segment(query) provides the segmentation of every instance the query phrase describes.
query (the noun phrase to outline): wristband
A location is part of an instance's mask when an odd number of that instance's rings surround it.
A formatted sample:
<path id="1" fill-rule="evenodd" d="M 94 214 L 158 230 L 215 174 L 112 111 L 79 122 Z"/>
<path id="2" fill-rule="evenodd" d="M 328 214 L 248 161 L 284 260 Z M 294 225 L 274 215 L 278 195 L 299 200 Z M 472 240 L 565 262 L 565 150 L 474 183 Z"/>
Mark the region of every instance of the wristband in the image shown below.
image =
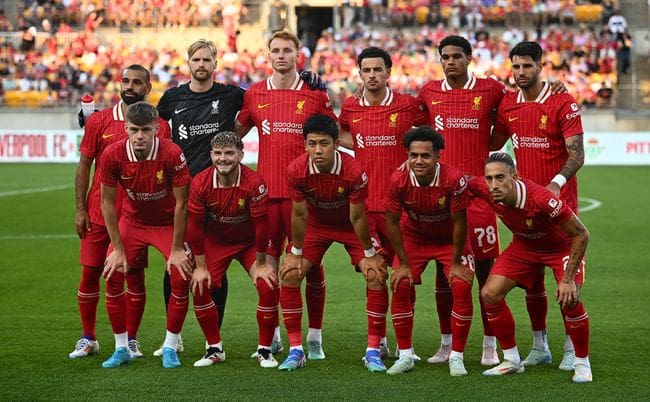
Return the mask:
<path id="1" fill-rule="evenodd" d="M 376 255 L 376 251 L 374 247 L 370 247 L 369 249 L 365 249 L 364 252 L 364 256 L 368 258 L 373 256 Z"/>
<path id="2" fill-rule="evenodd" d="M 561 188 L 566 184 L 567 180 L 563 175 L 559 174 L 558 174 L 550 181 L 555 183 Z"/>
<path id="3" fill-rule="evenodd" d="M 292 246 L 291 249 L 291 253 L 294 255 L 298 256 L 302 256 L 302 248 L 297 248 L 294 246 Z"/>

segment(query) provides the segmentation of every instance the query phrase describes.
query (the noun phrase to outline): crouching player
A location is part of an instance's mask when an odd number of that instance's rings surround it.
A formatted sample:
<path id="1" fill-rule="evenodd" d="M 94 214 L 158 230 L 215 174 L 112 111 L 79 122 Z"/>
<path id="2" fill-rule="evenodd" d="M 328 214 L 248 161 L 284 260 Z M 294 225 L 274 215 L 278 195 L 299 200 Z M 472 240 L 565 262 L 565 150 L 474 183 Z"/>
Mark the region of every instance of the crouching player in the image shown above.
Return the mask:
<path id="1" fill-rule="evenodd" d="M 579 296 L 584 277 L 584 257 L 589 238 L 588 230 L 568 206 L 548 189 L 529 180 L 519 178 L 512 158 L 504 153 L 495 153 L 488 158 L 485 167 L 485 180 L 473 178 L 470 184 L 470 191 L 488 201 L 502 221 L 513 232 L 513 241 L 498 258 L 480 294 L 484 301 L 490 325 L 504 352 L 504 361 L 499 365 L 482 373 L 488 376 L 521 373 L 525 370 L 515 343 L 514 319 L 505 301 L 505 297 L 512 288 L 519 286 L 529 289 L 545 266 L 550 266 L 558 283 L 554 297 L 561 307 L 567 331 L 575 347 L 576 358 L 573 381 L 579 383 L 592 382 L 592 375 L 588 356 L 589 340 L 589 322 L 587 313 Z"/>
<path id="2" fill-rule="evenodd" d="M 241 164 L 243 156 L 243 145 L 241 140 L 234 132 L 219 132 L 212 138 L 210 155 L 213 165 L 195 176 L 191 184 L 189 208 L 188 236 L 196 261 L 196 269 L 193 274 L 192 287 L 195 296 L 194 309 L 206 336 L 208 346 L 205 356 L 193 366 L 206 366 L 223 361 L 225 357 L 218 327 L 209 327 L 210 333 L 202 323 L 203 316 L 216 314 L 216 308 L 210 296 L 210 286 L 218 288 L 225 273 L 233 259 L 237 259 L 248 273 L 257 289 L 259 297 L 257 312 L 259 332 L 257 356 L 261 367 L 272 368 L 278 365 L 271 352 L 271 345 L 275 329 L 279 323 L 278 312 L 279 294 L 275 269 L 267 263 L 268 232 L 267 227 L 268 193 L 262 178 L 252 170 Z"/>
<path id="3" fill-rule="evenodd" d="M 440 162 L 440 151 L 446 147 L 443 137 L 429 126 L 421 126 L 406 133 L 403 142 L 407 150 L 408 169 L 392 174 L 386 197 L 386 221 L 389 237 L 396 254 L 390 284 L 393 291 L 391 313 L 399 350 L 399 358 L 389 370 L 387 374 L 400 374 L 413 369 L 415 358 L 412 353 L 412 337 L 415 294 L 414 284 L 421 284 L 421 276 L 429 261 L 434 260 L 442 264 L 444 272 L 451 286 L 453 301 L 451 318 L 452 340 L 449 368 L 451 376 L 467 375 L 464 365 L 463 355 L 472 320 L 473 308 L 471 291 L 474 274 L 474 262 L 470 247 L 466 243 L 466 209 L 469 203 L 464 175 L 454 167 Z"/>
<path id="4" fill-rule="evenodd" d="M 146 254 L 149 245 L 158 249 L 167 261 L 167 268 L 172 277 L 172 302 L 167 312 L 167 333 L 163 358 L 163 367 L 178 367 L 180 363 L 177 358 L 175 346 L 188 308 L 188 285 L 193 266 L 190 251 L 183 242 L 186 225 L 188 188 L 191 180 L 183 152 L 172 141 L 156 137 L 158 128 L 156 107 L 144 102 L 137 102 L 127 108 L 126 123 L 127 139 L 113 143 L 106 150 L 101 175 L 101 207 L 113 249 L 105 261 L 104 274 L 106 281 L 106 300 L 107 310 L 115 338 L 116 348 L 114 354 L 101 365 L 106 368 L 116 368 L 131 361 L 128 349 L 126 296 L 124 288 L 125 276 L 130 268 Z M 119 223 L 115 208 L 115 195 L 118 182 L 125 190 L 126 194 Z"/>
<path id="5" fill-rule="evenodd" d="M 386 263 L 378 253 L 371 238 L 363 203 L 367 197 L 367 176 L 357 161 L 349 155 L 337 151 L 338 133 L 336 122 L 330 117 L 316 114 L 307 120 L 303 129 L 307 153 L 295 159 L 287 169 L 287 179 L 292 202 L 291 224 L 293 245 L 280 268 L 279 274 L 282 281 L 280 295 L 283 317 L 290 344 L 290 351 L 284 362 L 279 366 L 279 370 L 293 370 L 304 366 L 306 361 L 302 345 L 301 323 L 302 319 L 302 301 L 300 285 L 307 272 L 314 266 L 318 267 L 325 252 L 333 242 L 342 243 L 351 257 L 352 263 L 364 276 L 366 283 L 368 330 L 368 341 L 364 360 L 369 371 L 386 371 L 379 350 L 381 337 L 385 334 L 386 316 L 388 305 L 388 296 L 386 286 Z"/>

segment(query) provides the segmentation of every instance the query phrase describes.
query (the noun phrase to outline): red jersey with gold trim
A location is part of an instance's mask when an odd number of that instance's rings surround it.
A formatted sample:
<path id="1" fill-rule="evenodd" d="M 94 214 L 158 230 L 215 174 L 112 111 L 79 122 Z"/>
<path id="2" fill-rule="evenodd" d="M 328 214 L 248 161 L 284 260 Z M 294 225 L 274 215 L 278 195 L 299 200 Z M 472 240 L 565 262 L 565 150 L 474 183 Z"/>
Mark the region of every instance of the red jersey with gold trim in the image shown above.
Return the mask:
<path id="1" fill-rule="evenodd" d="M 569 156 L 564 139 L 573 136 L 583 134 L 583 130 L 579 107 L 574 98 L 566 93 L 552 95 L 550 85 L 545 81 L 542 91 L 534 102 L 527 102 L 521 91 L 513 92 L 506 95 L 499 109 L 498 116 L 498 129 L 509 134 L 511 138 L 517 163 L 517 169 L 521 177 L 531 180 L 536 183 L 546 186 L 561 170 Z M 575 175 L 562 187 L 560 195 L 569 205 L 573 210 L 577 211 L 577 179 Z"/>
<path id="2" fill-rule="evenodd" d="M 309 117 L 318 114 L 326 114 L 336 120 L 327 93 L 323 91 L 311 90 L 297 74 L 291 89 L 276 89 L 269 77 L 266 81 L 253 84 L 246 92 L 244 98 L 244 104 L 237 120 L 246 127 L 257 126 L 259 138 L 259 151 L 257 171 L 263 178 L 268 187 L 270 198 L 290 198 L 289 192 L 286 186 L 286 168 L 292 161 L 305 152 L 303 132 L 303 125 Z"/>
<path id="3" fill-rule="evenodd" d="M 468 174 L 482 176 L 484 169 L 484 163 L 489 153 L 489 142 L 493 120 L 493 112 L 499 105 L 507 90 L 503 84 L 491 78 L 477 78 L 471 75 L 462 89 L 452 89 L 446 80 L 435 80 L 428 83 L 421 89 L 418 98 L 428 111 L 430 118 L 430 124 L 445 138 L 445 148 L 441 153 L 441 162 L 451 165 Z"/>
<path id="4" fill-rule="evenodd" d="M 216 237 L 219 243 L 233 244 L 255 240 L 255 224 L 253 218 L 266 217 L 268 209 L 268 192 L 262 178 L 250 168 L 240 164 L 237 182 L 232 187 L 223 187 L 219 185 L 216 168 L 212 167 L 204 170 L 194 177 L 191 184 L 188 210 L 191 216 L 199 216 L 202 222 L 206 214 L 208 217 L 205 232 Z"/>
<path id="5" fill-rule="evenodd" d="M 80 153 L 86 157 L 95 161 L 95 168 L 92 183 L 86 199 L 86 208 L 91 222 L 103 226 L 105 225 L 101 209 L 101 192 L 99 176 L 102 166 L 102 154 L 106 147 L 113 143 L 128 138 L 125 128 L 126 121 L 122 109 L 122 101 L 110 108 L 93 113 L 88 119 L 84 127 L 84 132 L 79 149 Z M 171 138 L 171 132 L 167 122 L 159 118 L 158 120 L 159 130 L 157 135 L 161 138 Z M 124 193 L 119 188 L 116 197 L 116 209 L 118 212 Z"/>
<path id="6" fill-rule="evenodd" d="M 359 162 L 347 154 L 335 150 L 335 158 L 333 166 L 330 172 L 320 172 L 306 152 L 292 162 L 287 169 L 287 181 L 292 201 L 296 202 L 307 201 L 308 209 L 308 223 L 330 226 L 337 225 L 350 225 L 350 203 L 363 203 L 368 195 L 367 189 L 368 179 Z"/>
<path id="7" fill-rule="evenodd" d="M 407 158 L 407 153 L 402 143 L 404 135 L 411 127 L 427 124 L 428 116 L 420 102 L 410 95 L 402 94 L 387 89 L 386 96 L 379 106 L 371 106 L 363 96 L 360 100 L 350 96 L 343 104 L 339 119 L 342 128 L 351 133 L 354 143 L 355 158 L 359 161 L 369 177 L 368 190 L 367 210 L 371 212 L 381 212 L 385 211 L 383 202 L 391 175 L 402 165 Z"/>
<path id="8" fill-rule="evenodd" d="M 571 241 L 571 237 L 562 230 L 560 226 L 574 215 L 570 207 L 548 189 L 527 179 L 514 181 L 517 195 L 515 207 L 508 206 L 500 202 L 495 202 L 489 192 L 487 185 L 482 178 L 475 177 L 470 180 L 469 188 L 471 193 L 482 198 L 488 202 L 502 221 L 513 233 L 513 241 L 522 242 L 527 248 L 537 251 L 550 251 L 564 250 Z"/>
<path id="9" fill-rule="evenodd" d="M 101 184 L 110 187 L 116 187 L 118 182 L 126 192 L 121 216 L 136 224 L 147 226 L 173 226 L 175 200 L 172 189 L 176 187 L 189 186 L 191 179 L 186 160 L 179 146 L 167 139 L 154 138 L 152 149 L 145 160 L 138 161 L 129 139 L 112 144 L 106 149 L 104 155 L 104 161 L 100 175 Z"/>

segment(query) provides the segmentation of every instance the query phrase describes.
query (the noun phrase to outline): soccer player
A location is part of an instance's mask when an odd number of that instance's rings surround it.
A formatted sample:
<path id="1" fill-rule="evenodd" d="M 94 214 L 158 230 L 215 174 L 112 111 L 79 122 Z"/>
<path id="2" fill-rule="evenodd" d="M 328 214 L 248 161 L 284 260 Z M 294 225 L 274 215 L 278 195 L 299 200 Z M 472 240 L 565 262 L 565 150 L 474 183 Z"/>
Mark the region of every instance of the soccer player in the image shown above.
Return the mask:
<path id="1" fill-rule="evenodd" d="M 259 146 L 258 172 L 267 184 L 269 193 L 269 238 L 276 266 L 281 255 L 285 239 L 291 239 L 291 203 L 290 194 L 286 181 L 286 168 L 296 158 L 304 153 L 303 126 L 308 118 L 317 114 L 326 114 L 335 119 L 327 93 L 310 89 L 301 79 L 296 70 L 296 58 L 301 45 L 296 36 L 286 31 L 280 31 L 273 34 L 268 43 L 269 58 L 273 71 L 272 75 L 264 81 L 254 84 L 246 91 L 243 108 L 238 117 L 235 131 L 242 137 L 254 126 L 258 128 Z M 309 329 L 307 338 L 309 359 L 318 360 L 326 358 L 322 346 L 322 327 L 326 286 L 323 268 L 318 266 L 308 274 L 306 295 L 309 319 Z M 279 327 L 275 338 L 279 340 Z M 278 344 L 278 353 L 282 344 Z"/>
<path id="2" fill-rule="evenodd" d="M 431 124 L 445 139 L 446 150 L 441 156 L 441 161 L 471 175 L 482 175 L 484 161 L 488 155 L 493 116 L 507 90 L 503 84 L 491 78 L 478 78 L 468 73 L 468 66 L 472 60 L 472 49 L 470 43 L 464 38 L 452 35 L 444 38 L 440 43 L 438 49 L 445 79 L 429 81 L 421 90 L 418 98 L 428 110 Z M 484 283 L 494 260 L 499 254 L 498 233 L 495 214 L 484 203 L 481 199 L 470 197 L 470 203 L 467 209 L 468 240 L 476 260 L 476 274 L 480 290 Z M 443 363 L 448 360 L 452 349 L 452 331 L 451 314 L 453 302 L 452 292 L 442 271 L 440 264 L 437 264 L 436 297 L 441 333 L 441 345 L 438 351 L 427 361 L 431 363 Z M 496 341 L 487 323 L 484 309 L 481 305 L 484 332 L 483 349 L 481 364 L 486 365 L 497 364 Z"/>
<path id="3" fill-rule="evenodd" d="M 120 94 L 121 100 L 117 105 L 91 115 L 85 123 L 84 134 L 80 146 L 80 158 L 75 177 L 75 198 L 76 202 L 75 225 L 80 240 L 80 262 L 82 266 L 82 274 L 77 297 L 83 330 L 82 338 L 77 341 L 74 351 L 69 354 L 69 358 L 78 358 L 97 353 L 99 348 L 95 333 L 96 313 L 100 295 L 100 279 L 110 240 L 101 211 L 101 202 L 99 174 L 103 164 L 103 153 L 107 146 L 118 141 L 124 141 L 127 137 L 124 118 L 128 106 L 144 99 L 151 89 L 149 70 L 139 65 L 134 64 L 127 67 L 122 71 Z M 126 277 L 129 288 L 127 295 L 128 317 L 127 326 L 129 351 L 134 359 L 142 356 L 137 339 L 137 333 L 144 310 L 146 295 L 143 270 L 134 268 Z M 170 138 L 170 128 L 160 119 L 159 138 Z M 137 261 L 137 268 L 144 268 L 147 264 L 146 255 Z M 93 160 L 95 164 L 93 180 L 89 191 L 89 179 Z M 117 196 L 118 211 L 123 195 L 122 191 L 118 191 Z"/>
<path id="4" fill-rule="evenodd" d="M 259 298 L 257 312 L 259 332 L 258 359 L 261 367 L 277 367 L 271 348 L 274 331 L 278 324 L 278 310 L 279 294 L 276 271 L 267 261 L 268 232 L 267 227 L 268 192 L 260 175 L 240 163 L 243 157 L 243 145 L 239 136 L 232 132 L 220 132 L 211 139 L 211 156 L 213 167 L 206 169 L 193 178 L 190 190 L 188 236 L 196 261 L 195 280 L 200 269 L 208 275 L 197 278 L 207 280 L 207 286 L 219 286 L 220 281 L 233 259 L 237 259 L 248 273 L 257 289 Z M 204 357 L 196 362 L 194 366 L 206 366 L 225 360 L 218 327 L 212 341 L 207 335 L 209 346 Z M 208 312 L 217 313 L 209 296 L 204 300 L 194 304 L 197 317 Z"/>
<path id="5" fill-rule="evenodd" d="M 495 153 L 488 158 L 485 167 L 485 180 L 471 179 L 470 191 L 488 201 L 504 223 L 513 233 L 513 241 L 497 259 L 481 292 L 487 311 L 490 324 L 503 350 L 504 360 L 501 364 L 483 373 L 488 376 L 521 373 L 525 370 L 516 346 L 514 320 L 505 300 L 507 293 L 516 286 L 531 288 L 546 266 L 551 267 L 557 283 L 555 298 L 561 308 L 567 331 L 573 342 L 576 354 L 573 381 L 579 383 L 592 382 L 592 375 L 588 356 L 589 342 L 589 318 L 580 297 L 580 290 L 583 283 L 585 266 L 584 257 L 589 239 L 589 233 L 583 224 L 564 201 L 552 192 L 528 179 L 520 179 L 511 157 L 504 153 Z"/>
<path id="6" fill-rule="evenodd" d="M 420 126 L 407 132 L 402 142 L 408 151 L 408 169 L 392 174 L 386 195 L 386 223 L 389 237 L 396 254 L 390 284 L 393 291 L 391 313 L 399 350 L 399 358 L 389 370 L 387 374 L 400 374 L 414 369 L 414 360 L 411 350 L 415 293 L 414 284 L 421 284 L 421 276 L 430 260 L 435 260 L 442 265 L 453 293 L 452 326 L 452 349 L 449 359 L 449 368 L 451 376 L 467 375 L 463 359 L 463 354 L 471 324 L 473 311 L 471 290 L 474 273 L 473 258 L 470 248 L 466 243 L 466 209 L 469 203 L 466 190 L 466 181 L 462 172 L 451 166 L 440 162 L 441 150 L 445 149 L 445 142 L 442 136 L 429 126 Z"/>
<path id="7" fill-rule="evenodd" d="M 188 284 L 193 267 L 191 253 L 184 243 L 187 214 L 187 199 L 190 177 L 186 161 L 181 149 L 170 140 L 157 138 L 155 134 L 158 130 L 156 107 L 144 102 L 138 102 L 128 107 L 126 115 L 126 129 L 128 139 L 114 143 L 105 150 L 100 176 L 101 182 L 101 207 L 113 250 L 106 258 L 104 266 L 104 275 L 106 279 L 106 307 L 115 338 L 115 353 L 101 365 L 105 368 L 115 368 L 127 363 L 131 360 L 127 347 L 128 341 L 126 329 L 127 313 L 124 286 L 124 280 L 129 271 L 144 268 L 136 264 L 146 254 L 149 244 L 158 249 L 165 257 L 172 282 L 172 300 L 167 311 L 167 333 L 163 350 L 163 367 L 170 368 L 181 366 L 176 354 L 176 344 L 188 307 Z M 115 206 L 117 183 L 127 192 L 119 222 Z"/>
<path id="8" fill-rule="evenodd" d="M 217 82 L 213 79 L 216 66 L 217 48 L 213 42 L 200 38 L 188 47 L 188 65 L 191 75 L 190 82 L 167 90 L 160 99 L 157 107 L 161 117 L 171 122 L 172 136 L 173 141 L 180 146 L 187 158 L 190 174 L 194 176 L 211 165 L 210 154 L 210 140 L 219 131 L 233 130 L 237 113 L 241 110 L 245 91 L 242 88 Z M 224 318 L 228 287 L 227 277 L 224 273 L 220 286 L 212 289 L 212 296 L 219 312 L 219 327 Z M 165 303 L 168 307 L 171 292 L 169 274 L 166 272 L 164 280 Z M 183 350 L 182 341 L 179 337 L 178 352 Z M 162 354 L 162 347 L 154 352 L 155 357 Z"/>
<path id="9" fill-rule="evenodd" d="M 511 137 L 520 176 L 546 187 L 566 203 L 572 211 L 578 211 L 577 188 L 576 173 L 584 163 L 583 130 L 579 108 L 574 98 L 568 93 L 552 94 L 549 83 L 540 80 L 542 49 L 536 42 L 521 42 L 512 49 L 509 56 L 512 62 L 513 75 L 520 90 L 506 94 L 499 109 L 495 133 L 506 133 Z M 533 328 L 533 348 L 524 361 L 524 365 L 550 364 L 552 359 L 546 336 L 546 315 L 548 307 L 542 271 L 534 286 L 528 290 L 526 297 Z M 568 329 L 564 349 L 564 356 L 559 368 L 572 371 L 575 352 Z M 501 145 L 506 139 L 502 134 L 496 145 Z"/>
<path id="10" fill-rule="evenodd" d="M 300 287 L 302 280 L 312 267 L 318 267 L 325 252 L 333 242 L 343 243 L 351 258 L 352 264 L 363 274 L 366 282 L 368 329 L 368 345 L 365 357 L 366 365 L 369 371 L 386 371 L 379 351 L 380 339 L 385 333 L 386 314 L 388 306 L 388 296 L 386 286 L 386 266 L 382 257 L 377 254 L 376 239 L 372 241 L 363 203 L 367 197 L 367 176 L 357 161 L 349 155 L 337 151 L 338 128 L 335 120 L 326 115 L 314 115 L 305 122 L 303 130 L 307 152 L 289 164 L 286 174 L 292 201 L 291 225 L 293 234 L 291 252 L 287 254 L 279 271 L 281 282 L 280 302 L 290 344 L 290 351 L 284 362 L 279 366 L 279 370 L 294 370 L 304 366 L 306 361 L 302 346 L 301 322 L 302 318 L 302 300 Z"/>
<path id="11" fill-rule="evenodd" d="M 354 149 L 355 156 L 369 176 L 367 208 L 367 218 L 372 229 L 377 233 L 379 240 L 384 247 L 386 262 L 392 264 L 394 253 L 387 236 L 385 220 L 385 210 L 383 201 L 391 174 L 403 165 L 405 160 L 401 142 L 406 131 L 412 127 L 426 123 L 428 116 L 418 101 L 410 95 L 402 94 L 390 89 L 387 85 L 391 73 L 392 61 L 389 54 L 382 48 L 370 47 L 363 50 L 357 58 L 360 77 L 363 83 L 363 92 L 360 98 L 352 96 L 343 103 L 339 119 L 341 130 L 341 145 Z M 381 353 L 384 358 L 389 355 L 388 343 L 384 335 L 380 344 Z"/>

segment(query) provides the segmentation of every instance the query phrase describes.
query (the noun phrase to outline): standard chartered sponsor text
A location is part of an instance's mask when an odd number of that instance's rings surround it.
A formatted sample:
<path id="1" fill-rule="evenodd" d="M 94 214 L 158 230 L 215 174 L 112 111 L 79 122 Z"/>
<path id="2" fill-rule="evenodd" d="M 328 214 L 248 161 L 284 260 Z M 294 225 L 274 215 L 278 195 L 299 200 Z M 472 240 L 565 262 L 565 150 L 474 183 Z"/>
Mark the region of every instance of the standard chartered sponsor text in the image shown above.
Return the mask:
<path id="1" fill-rule="evenodd" d="M 549 148 L 550 144 L 548 143 L 548 139 L 544 137 L 528 137 L 524 136 L 518 138 L 519 144 L 520 147 L 537 148 Z"/>
<path id="2" fill-rule="evenodd" d="M 446 120 L 445 128 L 468 129 L 479 129 L 479 118 L 455 117 L 448 117 Z"/>
<path id="3" fill-rule="evenodd" d="M 295 134 L 302 135 L 303 127 L 303 123 L 283 122 L 273 122 L 272 128 L 272 132 L 280 134 L 283 133 Z"/>
<path id="4" fill-rule="evenodd" d="M 397 145 L 396 135 L 370 135 L 365 137 L 363 141 L 365 146 L 392 146 Z"/>
<path id="5" fill-rule="evenodd" d="M 199 125 L 193 125 L 189 127 L 189 136 L 196 136 L 207 135 L 215 133 L 218 131 L 220 126 L 218 122 L 213 123 L 207 123 Z"/>

